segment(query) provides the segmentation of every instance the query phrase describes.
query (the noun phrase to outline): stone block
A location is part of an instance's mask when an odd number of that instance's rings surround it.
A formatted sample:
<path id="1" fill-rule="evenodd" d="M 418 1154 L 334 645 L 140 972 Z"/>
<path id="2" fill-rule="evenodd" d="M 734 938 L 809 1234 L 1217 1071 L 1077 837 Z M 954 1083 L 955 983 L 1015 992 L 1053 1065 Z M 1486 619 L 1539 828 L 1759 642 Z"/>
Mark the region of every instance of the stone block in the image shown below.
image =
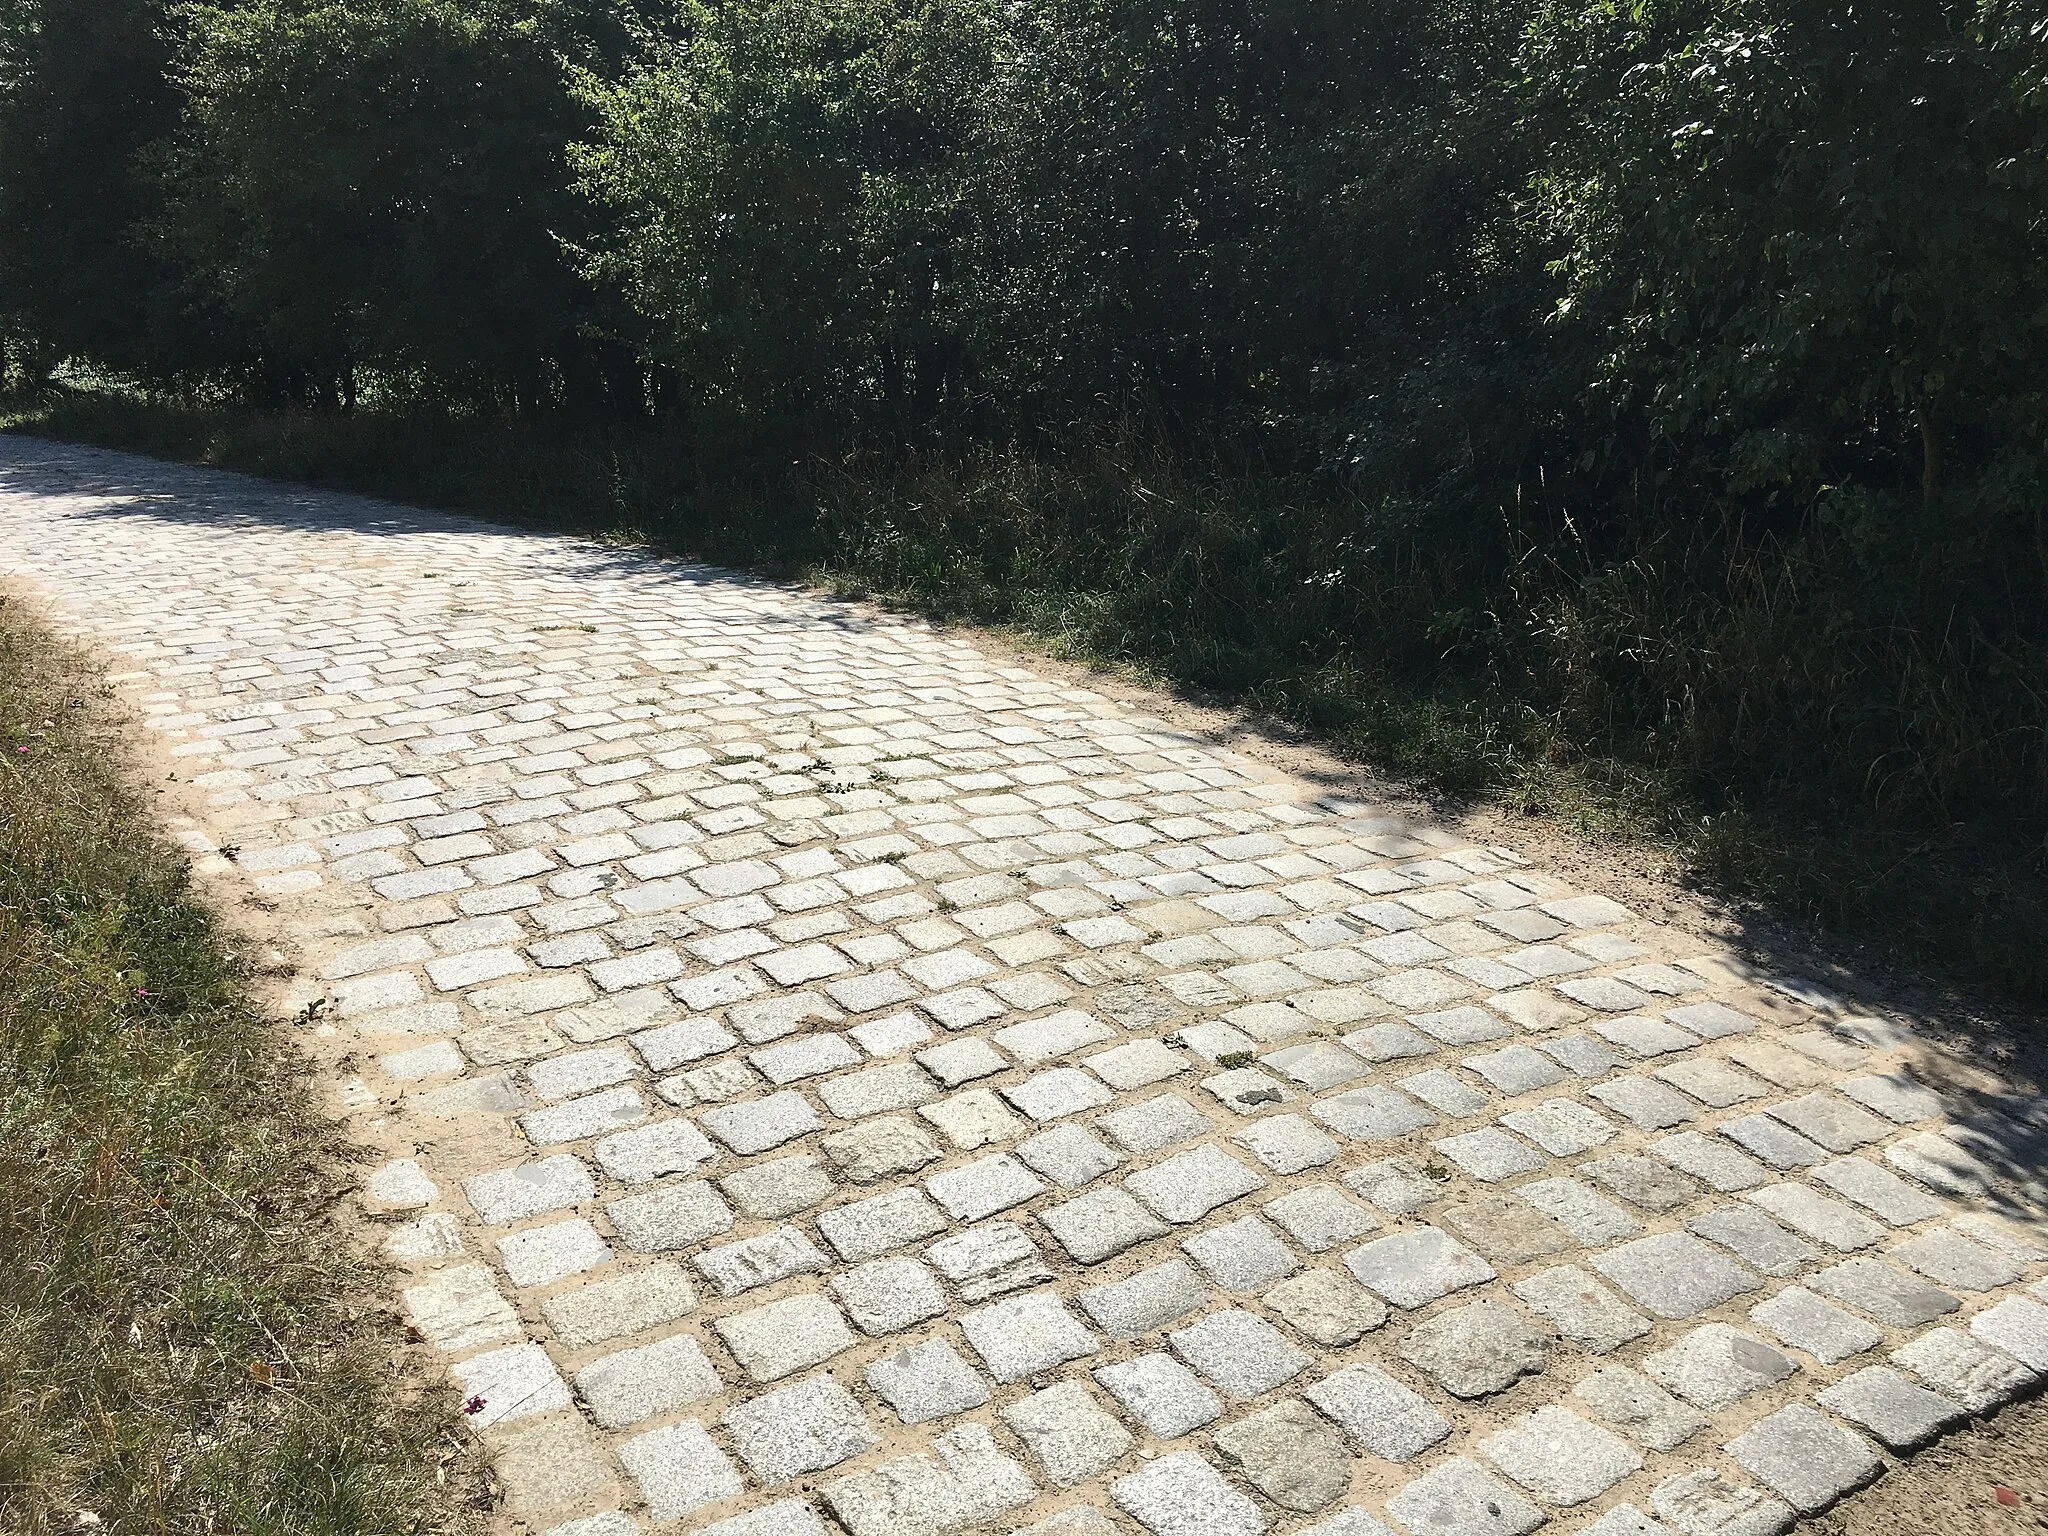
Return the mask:
<path id="1" fill-rule="evenodd" d="M 1231 1139 L 1247 1149 L 1266 1167 L 1276 1174 L 1286 1175 L 1325 1165 L 1335 1159 L 1340 1149 L 1338 1143 L 1300 1116 L 1285 1114 L 1261 1118 L 1235 1132 Z"/>
<path id="2" fill-rule="evenodd" d="M 1781 1352 L 1747 1334 L 1721 1324 L 1706 1324 L 1691 1331 L 1672 1346 L 1644 1358 L 1642 1368 L 1651 1378 L 1703 1409 L 1716 1410 L 1792 1375 L 1798 1367 Z"/>
<path id="3" fill-rule="evenodd" d="M 1655 1451 L 1672 1451 L 1708 1424 L 1705 1416 L 1636 1371 L 1620 1365 L 1606 1367 L 1581 1381 L 1574 1390 L 1574 1396 L 1604 1420 Z"/>
<path id="4" fill-rule="evenodd" d="M 1606 1277 L 1655 1316 L 1670 1319 L 1688 1318 L 1757 1288 L 1761 1282 L 1755 1274 L 1688 1233 L 1665 1233 L 1635 1240 L 1594 1256 L 1591 1263 Z"/>
<path id="5" fill-rule="evenodd" d="M 1843 1495 L 1875 1479 L 1884 1468 L 1880 1457 L 1866 1442 L 1805 1404 L 1793 1404 L 1767 1417 L 1725 1447 L 1737 1463 L 1803 1513 L 1811 1514 L 1827 1507 Z"/>
<path id="6" fill-rule="evenodd" d="M 744 1486 L 731 1462 L 714 1444 L 699 1422 L 694 1420 L 659 1428 L 621 1444 L 616 1450 L 622 1464 L 638 1485 L 648 1506 L 649 1517 L 658 1522 L 672 1521 L 742 1492 Z"/>
<path id="7" fill-rule="evenodd" d="M 1751 1309 L 1749 1318 L 1787 1344 L 1804 1350 L 1824 1363 L 1833 1364 L 1881 1344 L 1882 1333 L 1860 1318 L 1834 1308 L 1809 1291 L 1795 1285 Z"/>
<path id="8" fill-rule="evenodd" d="M 1154 1352 L 1120 1363 L 1095 1369 L 1093 1378 L 1154 1435 L 1162 1440 L 1180 1437 L 1215 1420 L 1223 1413 L 1223 1401 L 1182 1364 L 1167 1354 Z"/>
<path id="9" fill-rule="evenodd" d="M 1439 1313 L 1410 1331 L 1398 1346 L 1401 1356 L 1456 1397 L 1470 1399 L 1503 1391 L 1523 1376 L 1541 1372 L 1548 1360 L 1549 1340 L 1513 1308 L 1495 1300 L 1481 1300 Z"/>
<path id="10" fill-rule="evenodd" d="M 963 1315 L 959 1322 L 968 1342 L 999 1382 L 1016 1381 L 1098 1351 L 1101 1341 L 1069 1312 L 1059 1298 L 1050 1292 L 1038 1292 L 1000 1301 Z"/>
<path id="11" fill-rule="evenodd" d="M 1854 1373 L 1816 1395 L 1819 1403 L 1834 1413 L 1866 1429 L 1894 1452 L 1905 1452 L 1925 1444 L 1970 1417 L 1967 1409 L 1885 1367 L 1870 1367 Z"/>
<path id="12" fill-rule="evenodd" d="M 720 1190 L 746 1215 L 756 1220 L 777 1220 L 813 1206 L 833 1193 L 836 1186 L 816 1159 L 805 1154 L 749 1164 L 718 1180 Z"/>
<path id="13" fill-rule="evenodd" d="M 804 1293 L 718 1319 L 712 1326 L 752 1380 L 762 1383 L 772 1382 L 814 1365 L 820 1364 L 857 1342 L 837 1308 L 824 1296 Z"/>
<path id="14" fill-rule="evenodd" d="M 1119 1167 L 1124 1159 L 1090 1132 L 1076 1125 L 1062 1125 L 1027 1139 L 1017 1148 L 1017 1156 L 1029 1167 L 1067 1189 L 1079 1188 Z"/>
<path id="15" fill-rule="evenodd" d="M 619 1239 L 635 1252 L 656 1252 L 688 1247 L 730 1230 L 734 1219 L 728 1206 L 706 1182 L 699 1181 L 678 1185 L 657 1187 L 643 1194 L 625 1197 L 606 1206 L 606 1213 Z"/>
<path id="16" fill-rule="evenodd" d="M 1911 1370 L 1929 1385 L 1974 1413 L 1989 1413 L 2028 1390 L 2042 1374 L 1956 1328 L 1938 1328 L 1926 1332 L 1890 1355 L 1892 1361 Z"/>
<path id="17" fill-rule="evenodd" d="M 1496 1278 L 1496 1271 L 1482 1258 L 1437 1228 L 1427 1226 L 1391 1234 L 1352 1251 L 1346 1258 L 1347 1267 L 1362 1282 L 1394 1305 L 1407 1309 L 1418 1308 L 1451 1292 Z"/>
<path id="18" fill-rule="evenodd" d="M 1231 1486 L 1213 1466 L 1193 1451 L 1164 1457 L 1111 1484 L 1111 1497 L 1154 1536 L 1263 1536 L 1270 1524 L 1251 1500 Z"/>
<path id="19" fill-rule="evenodd" d="M 1524 1536 L 1547 1521 L 1541 1510 L 1505 1483 L 1465 1457 L 1453 1457 L 1405 1486 L 1387 1502 L 1388 1513 L 1416 1536 Z"/>
<path id="20" fill-rule="evenodd" d="M 1002 1418 L 1025 1444 L 1054 1486 L 1070 1487 L 1102 1474 L 1136 1444 L 1125 1428 L 1104 1410 L 1082 1382 L 1066 1381 L 1021 1399 L 1002 1410 Z"/>
<path id="21" fill-rule="evenodd" d="M 1097 1123 L 1116 1143 L 1130 1153 L 1142 1155 L 1210 1133 L 1211 1123 L 1204 1114 L 1176 1095 L 1162 1094 L 1151 1099 L 1107 1113 Z"/>
<path id="22" fill-rule="evenodd" d="M 697 1268 L 722 1296 L 729 1297 L 803 1273 L 822 1273 L 832 1268 L 829 1260 L 800 1229 L 787 1226 L 703 1251 L 693 1258 Z"/>
<path id="23" fill-rule="evenodd" d="M 906 1424 L 918 1424 L 970 1410 L 989 1402 L 989 1387 L 943 1339 L 932 1339 L 880 1357 L 867 1367 L 866 1380 Z"/>
<path id="24" fill-rule="evenodd" d="M 1328 1268 L 1314 1268 L 1272 1287 L 1261 1297 L 1263 1304 L 1279 1318 L 1319 1344 L 1331 1347 L 1346 1346 L 1384 1323 L 1388 1314 L 1385 1305 L 1350 1279 Z"/>
<path id="25" fill-rule="evenodd" d="M 1261 1289 L 1295 1269 L 1296 1260 L 1273 1230 L 1256 1216 L 1247 1216 L 1238 1221 L 1196 1233 L 1183 1241 L 1180 1246 L 1223 1290 L 1248 1291 Z"/>
<path id="26" fill-rule="evenodd" d="M 924 1265 L 911 1258 L 890 1258 L 865 1264 L 832 1277 L 831 1288 L 857 1327 L 871 1336 L 896 1332 L 943 1313 L 948 1305 L 942 1286 Z"/>
<path id="27" fill-rule="evenodd" d="M 820 1230 L 837 1253 L 847 1262 L 860 1262 L 922 1240 L 946 1229 L 947 1217 L 923 1191 L 913 1188 L 897 1190 L 826 1210 L 817 1219 Z"/>
<path id="28" fill-rule="evenodd" d="M 1313 1513 L 1332 1505 L 1349 1487 L 1351 1471 L 1350 1457 L 1339 1434 L 1300 1400 L 1288 1399 L 1217 1432 L 1212 1443 L 1223 1459 L 1272 1502 L 1295 1513 Z"/>
<path id="29" fill-rule="evenodd" d="M 1887 1326 L 1901 1328 L 1918 1326 L 1959 1309 L 1957 1298 L 1879 1260 L 1863 1258 L 1847 1260 L 1807 1277 L 1812 1290 L 1861 1310 Z"/>
<path id="30" fill-rule="evenodd" d="M 1651 1501 L 1655 1513 L 1684 1536 L 1778 1536 L 1789 1529 L 1797 1518 L 1791 1506 L 1755 1488 L 1730 1483 L 1709 1467 L 1668 1478 L 1652 1490 Z"/>
<path id="31" fill-rule="evenodd" d="M 1606 1354 L 1652 1331 L 1652 1322 L 1622 1303 L 1585 1271 L 1573 1266 L 1556 1266 L 1532 1275 L 1514 1285 L 1515 1294 L 1575 1343 L 1595 1354 Z"/>
<path id="32" fill-rule="evenodd" d="M 1227 1396 L 1242 1400 L 1255 1398 L 1300 1374 L 1311 1362 L 1311 1357 L 1291 1344 L 1276 1328 L 1250 1312 L 1233 1309 L 1215 1313 L 1167 1335 L 1173 1351 Z"/>
<path id="33" fill-rule="evenodd" d="M 934 1439 L 930 1454 L 910 1455 L 822 1485 L 820 1492 L 831 1512 L 851 1536 L 948 1536 L 990 1523 L 999 1516 L 1030 1501 L 1036 1491 L 1025 1469 L 998 1449 L 985 1426 L 967 1422 Z"/>
<path id="34" fill-rule="evenodd" d="M 1625 1441 L 1565 1409 L 1551 1405 L 1509 1422 L 1504 1428 L 1479 1442 L 1479 1449 L 1499 1470 L 1548 1503 L 1568 1508 L 1590 1501 L 1644 1466 L 1643 1456 Z"/>
<path id="35" fill-rule="evenodd" d="M 1166 1326 L 1202 1306 L 1209 1293 L 1186 1262 L 1176 1259 L 1141 1271 L 1120 1282 L 1082 1290 L 1076 1299 L 1097 1326 L 1114 1339 L 1133 1339 Z"/>
<path id="36" fill-rule="evenodd" d="M 1262 1211 L 1308 1252 L 1320 1254 L 1378 1229 L 1380 1224 L 1372 1213 L 1349 1199 L 1330 1185 L 1308 1185 L 1266 1203 Z"/>
<path id="37" fill-rule="evenodd" d="M 696 1296 L 683 1272 L 670 1263 L 658 1262 L 542 1300 L 541 1311 L 562 1341 L 573 1347 L 589 1346 L 664 1325 L 696 1310 Z"/>
<path id="38" fill-rule="evenodd" d="M 1266 1180 L 1213 1146 L 1203 1146 L 1177 1155 L 1147 1169 L 1137 1171 L 1126 1178 L 1124 1185 L 1161 1219 L 1178 1225 L 1197 1221 L 1219 1207 L 1264 1188 Z"/>
<path id="39" fill-rule="evenodd" d="M 1448 1437 L 1451 1423 L 1421 1396 L 1371 1365 L 1352 1365 L 1308 1387 L 1303 1396 L 1341 1428 L 1363 1451 L 1387 1461 L 1407 1462 Z"/>
<path id="40" fill-rule="evenodd" d="M 695 1339 L 682 1333 L 649 1345 L 601 1357 L 576 1372 L 577 1389 L 600 1427 L 616 1431 L 716 1395 L 724 1389 L 718 1374 Z"/>

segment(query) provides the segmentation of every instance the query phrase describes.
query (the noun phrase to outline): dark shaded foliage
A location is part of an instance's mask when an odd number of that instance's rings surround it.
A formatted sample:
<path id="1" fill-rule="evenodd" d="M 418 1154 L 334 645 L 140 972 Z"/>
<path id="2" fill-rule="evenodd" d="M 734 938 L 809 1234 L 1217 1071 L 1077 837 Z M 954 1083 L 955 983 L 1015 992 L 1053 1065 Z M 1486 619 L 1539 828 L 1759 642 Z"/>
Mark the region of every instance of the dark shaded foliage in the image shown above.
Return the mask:
<path id="1" fill-rule="evenodd" d="M 221 0 L 159 12 L 137 0 L 14 0 L 0 122 L 0 271 L 15 357 L 32 373 L 64 357 L 195 399 L 345 408 L 569 443 L 571 458 L 660 465 L 657 495 L 615 473 L 599 501 L 678 538 L 713 538 L 713 507 L 774 507 L 736 548 L 888 575 L 882 584 L 992 617 L 1042 591 L 1088 607 L 1092 649 L 1165 661 L 1180 675 L 1276 699 L 1371 749 L 1467 789 L 1519 783 L 1510 764 L 1575 763 L 1616 785 L 1656 782 L 1660 823 L 1820 917 L 1881 925 L 1878 888 L 1917 881 L 1956 912 L 2048 887 L 2048 20 L 2016 0 L 1918 0 L 1880 7 L 1801 0 L 1166 0 Z M 1823 879 L 1763 879 L 1748 849 L 1836 838 L 1870 855 Z M 77 52 L 97 46 L 134 111 L 102 111 Z M 107 152 L 67 149 L 52 124 L 90 120 Z M 1749 818 L 1772 830 L 1743 840 L 1700 831 Z"/>

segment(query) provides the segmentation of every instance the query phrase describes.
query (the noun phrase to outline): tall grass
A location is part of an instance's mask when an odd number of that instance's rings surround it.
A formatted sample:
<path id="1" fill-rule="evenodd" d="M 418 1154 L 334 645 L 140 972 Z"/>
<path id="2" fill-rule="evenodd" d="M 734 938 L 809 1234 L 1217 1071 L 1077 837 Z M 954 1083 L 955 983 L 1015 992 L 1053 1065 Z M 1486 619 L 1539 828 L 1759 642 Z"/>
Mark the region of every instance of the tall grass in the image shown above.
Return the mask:
<path id="1" fill-rule="evenodd" d="M 138 796 L 118 717 L 91 660 L 53 641 L 16 602 L 0 599 L 0 1530 L 15 1536 L 89 1532 L 288 1536 L 395 1536 L 444 1528 L 478 1483 L 441 1419 L 393 1375 L 390 1336 L 363 1309 L 370 1279 L 331 1225 L 346 1170 L 332 1132 L 309 1105 L 304 1067 L 249 1003 L 237 952 L 187 891 L 185 861 L 161 841 Z"/>
<path id="2" fill-rule="evenodd" d="M 507 430 L 487 421 L 368 411 L 349 417 L 208 410 L 99 391 L 33 403 L 11 419 L 27 429 L 613 537 L 812 579 L 943 617 L 1012 627 L 1077 659 L 1133 664 L 1314 728 L 1339 748 L 1453 793 L 1485 795 L 1596 834 L 1656 841 L 1720 895 L 2026 1001 L 2048 993 L 2048 537 L 2041 523 L 1991 539 L 1963 524 L 1859 526 L 1814 520 L 1760 534 L 1739 522 L 1677 523 L 1650 515 L 1536 529 L 1492 506 L 1400 504 L 1277 473 L 1201 471 L 1135 429 L 1067 452 L 991 447 L 942 456 L 779 464 L 648 431 Z"/>

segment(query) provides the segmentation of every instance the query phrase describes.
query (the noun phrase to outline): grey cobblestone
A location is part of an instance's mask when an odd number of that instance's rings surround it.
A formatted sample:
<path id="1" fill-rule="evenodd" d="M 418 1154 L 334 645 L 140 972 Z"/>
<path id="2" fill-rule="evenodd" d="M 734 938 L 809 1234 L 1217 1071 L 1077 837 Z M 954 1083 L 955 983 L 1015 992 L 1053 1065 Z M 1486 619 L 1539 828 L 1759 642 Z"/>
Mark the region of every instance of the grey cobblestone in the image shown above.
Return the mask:
<path id="1" fill-rule="evenodd" d="M 2048 1371 L 2039 1246 L 1981 1218 L 2021 1131 L 1924 1086 L 1926 1034 L 1837 1013 L 1806 984 L 1764 975 L 1492 850 L 1291 779 L 1087 690 L 990 663 L 952 634 L 704 570 L 341 499 L 11 439 L 0 549 L 51 589 L 52 610 L 117 651 L 196 803 L 185 840 L 202 853 L 232 842 L 306 972 L 291 995 L 332 1000 L 311 1048 L 366 1063 L 335 1101 L 377 1153 L 361 1196 L 372 1213 L 418 1213 L 383 1233 L 415 1321 L 506 1422 L 507 1508 L 538 1531 L 569 1518 L 571 1496 L 737 1536 L 823 1529 L 738 1428 L 798 1429 L 817 1368 L 869 1337 L 850 1373 L 965 1314 L 983 1334 L 954 1357 L 978 1381 L 985 1347 L 1035 1381 L 978 1404 L 986 1412 L 1111 1388 L 1074 1367 L 1107 1335 L 1161 1341 L 1138 1361 L 1202 1403 L 1219 1439 L 1143 1508 L 1165 1536 L 1316 1519 L 1318 1536 L 1386 1536 L 1343 1497 L 1323 1421 L 1267 1398 L 1227 1425 L 1221 1399 L 1306 1381 L 1402 1308 L 1386 1347 L 1442 1344 L 1473 1307 L 1529 1308 L 1573 1343 L 1504 1401 L 1523 1416 L 1566 1393 L 1579 1351 L 1627 1349 L 1707 1398 L 1777 1372 L 1765 1336 L 1817 1363 L 1735 1397 L 1730 1435 L 1818 1392 L 1889 1444 L 1918 1443 L 1945 1422 L 1928 1397 L 1993 1406 Z M 1117 1470 L 1054 1419 L 1018 1462 L 943 1413 L 847 1465 L 792 1452 L 852 1536 L 1008 1528 L 1042 1485 L 1073 1477 L 1076 1506 L 1112 1510 Z M 1629 1372 L 1596 1371 L 1571 1402 L 1630 1442 L 1674 1456 L 1595 1529 L 1714 1536 L 1782 1529 L 1789 1504 L 1718 1480 L 1696 1412 Z M 75 515 L 80 491 L 35 488 L 45 459 L 163 479 L 187 505 Z M 1753 1307 L 1754 1354 L 1687 1321 Z M 1460 1497 L 1441 1503 L 1446 1535 L 1506 1518 Z M 1722 1265 L 1798 1283 L 1774 1296 L 1728 1286 Z M 1182 1243 L 1246 1308 L 1218 1314 L 1211 1279 L 1171 1254 Z M 1900 1341 L 1892 1367 L 1850 1371 L 1879 1332 Z M 1432 1379 L 1410 1427 L 1443 1422 L 1450 1398 Z M 693 1420 L 698 1386 L 720 1398 L 718 1444 Z M 1478 1447 L 1506 1421 L 1480 1405 L 1460 1412 Z M 577 1371 L 579 1406 L 537 1339 Z M 1167 1332 L 1223 1393 L 1164 1351 Z M 1555 1505 L 1586 1484 L 1529 1484 Z"/>

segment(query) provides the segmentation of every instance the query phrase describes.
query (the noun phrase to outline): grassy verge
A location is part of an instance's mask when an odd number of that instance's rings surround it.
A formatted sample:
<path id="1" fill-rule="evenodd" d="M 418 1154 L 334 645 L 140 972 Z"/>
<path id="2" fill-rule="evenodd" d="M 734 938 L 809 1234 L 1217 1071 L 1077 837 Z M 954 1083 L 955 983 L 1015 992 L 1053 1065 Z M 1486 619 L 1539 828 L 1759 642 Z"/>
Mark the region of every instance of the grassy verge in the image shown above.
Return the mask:
<path id="1" fill-rule="evenodd" d="M 2048 1002 L 2048 793 L 2042 784 L 2048 657 L 2030 652 L 2029 552 L 1968 551 L 1944 531 L 1934 544 L 1968 569 L 1899 548 L 1878 559 L 1819 537 L 1781 548 L 1654 526 L 1594 556 L 1517 545 L 1491 511 L 1369 505 L 1279 477 L 1202 477 L 1147 445 L 1110 443 L 1070 456 L 994 451 L 925 462 L 793 465 L 773 473 L 652 432 L 543 431 L 367 411 L 348 417 L 213 410 L 103 390 L 17 402 L 0 425 L 607 537 L 812 580 L 936 616 L 1002 627 L 1073 659 L 1127 665 L 1306 725 L 1342 751 L 1453 794 L 1474 795 L 1596 835 L 1658 845 L 1705 888 L 1815 937 L 1862 942 L 1877 958 L 1939 973 L 1982 995 Z M 1974 647 L 1979 617 L 2008 649 Z M 1971 624 L 1949 620 L 1955 592 L 1970 598 Z"/>
<path id="2" fill-rule="evenodd" d="M 302 1067 L 248 1000 L 242 961 L 187 891 L 185 860 L 161 840 L 139 800 L 117 712 L 90 661 L 54 640 L 13 600 L 0 599 L 0 1256 L 0 1530 L 18 1536 L 63 1532 L 396 1536 L 445 1528 L 477 1482 L 443 1420 L 395 1379 L 392 1335 L 353 1303 L 370 1281 L 327 1217 L 341 1190 L 342 1149 L 307 1100 Z"/>

